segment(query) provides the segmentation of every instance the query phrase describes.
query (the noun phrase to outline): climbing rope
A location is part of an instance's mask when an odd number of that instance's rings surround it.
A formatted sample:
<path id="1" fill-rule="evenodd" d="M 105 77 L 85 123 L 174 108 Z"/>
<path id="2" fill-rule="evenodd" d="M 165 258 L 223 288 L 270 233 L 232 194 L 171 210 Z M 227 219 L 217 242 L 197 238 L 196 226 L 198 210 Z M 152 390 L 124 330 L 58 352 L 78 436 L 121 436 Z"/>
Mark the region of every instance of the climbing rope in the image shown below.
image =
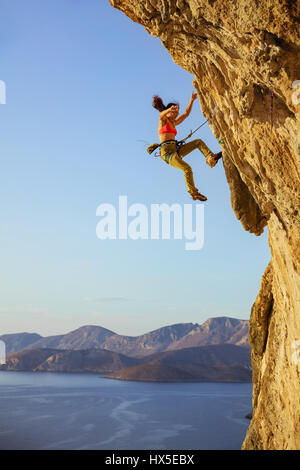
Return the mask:
<path id="1" fill-rule="evenodd" d="M 208 122 L 208 119 L 202 123 L 198 128 L 193 131 L 191 130 L 189 135 L 184 139 L 183 138 L 180 142 L 184 143 L 187 139 L 188 139 L 197 131 L 202 127 Z"/>

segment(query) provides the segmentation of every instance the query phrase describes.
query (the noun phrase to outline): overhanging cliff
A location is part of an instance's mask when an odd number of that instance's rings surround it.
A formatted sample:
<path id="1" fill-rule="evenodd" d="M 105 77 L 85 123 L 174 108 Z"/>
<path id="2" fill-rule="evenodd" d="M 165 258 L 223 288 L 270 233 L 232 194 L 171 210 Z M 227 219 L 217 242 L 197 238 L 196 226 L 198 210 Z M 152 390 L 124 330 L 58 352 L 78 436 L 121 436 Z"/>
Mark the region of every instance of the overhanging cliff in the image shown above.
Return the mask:
<path id="1" fill-rule="evenodd" d="M 300 449 L 300 360 L 295 349 L 300 336 L 300 193 L 299 189 L 300 149 L 300 91 L 295 82 L 300 79 L 300 0 L 110 0 L 111 5 L 121 10 L 134 21 L 140 23 L 153 37 L 159 37 L 175 62 L 193 75 L 201 109 L 217 139 L 224 138 L 224 167 L 231 194 L 232 208 L 244 229 L 259 236 L 268 224 L 272 259 L 263 276 L 260 291 L 252 308 L 250 322 L 250 342 L 252 349 L 253 383 L 253 417 L 243 444 L 243 449 Z"/>

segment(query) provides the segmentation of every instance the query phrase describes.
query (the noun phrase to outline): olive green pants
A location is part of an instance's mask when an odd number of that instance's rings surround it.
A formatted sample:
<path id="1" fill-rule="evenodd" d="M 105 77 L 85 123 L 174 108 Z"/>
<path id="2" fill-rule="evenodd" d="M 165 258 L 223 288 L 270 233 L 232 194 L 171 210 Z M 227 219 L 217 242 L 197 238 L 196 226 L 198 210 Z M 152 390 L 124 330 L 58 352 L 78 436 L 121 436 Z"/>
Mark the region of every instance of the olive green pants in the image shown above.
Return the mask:
<path id="1" fill-rule="evenodd" d="M 213 155 L 211 150 L 207 146 L 201 139 L 197 139 L 185 144 L 184 144 L 179 148 L 177 148 L 176 142 L 172 142 L 164 144 L 161 148 L 161 156 L 164 161 L 174 167 L 184 172 L 184 175 L 188 192 L 192 195 L 197 194 L 198 190 L 195 186 L 192 169 L 190 165 L 183 160 L 183 158 L 197 148 L 198 148 L 205 157 L 208 164 L 208 157 Z"/>

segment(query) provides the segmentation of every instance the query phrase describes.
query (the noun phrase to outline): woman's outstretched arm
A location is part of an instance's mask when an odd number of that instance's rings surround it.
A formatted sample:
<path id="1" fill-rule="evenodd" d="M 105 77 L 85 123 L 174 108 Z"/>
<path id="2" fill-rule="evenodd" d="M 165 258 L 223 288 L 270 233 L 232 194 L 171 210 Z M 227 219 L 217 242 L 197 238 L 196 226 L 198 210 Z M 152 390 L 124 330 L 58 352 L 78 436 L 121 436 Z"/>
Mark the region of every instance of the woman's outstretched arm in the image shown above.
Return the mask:
<path id="1" fill-rule="evenodd" d="M 193 92 L 192 93 L 191 98 L 189 103 L 186 109 L 182 115 L 178 117 L 175 121 L 175 125 L 178 125 L 182 123 L 189 115 L 192 109 L 193 103 L 197 98 L 197 94 Z"/>

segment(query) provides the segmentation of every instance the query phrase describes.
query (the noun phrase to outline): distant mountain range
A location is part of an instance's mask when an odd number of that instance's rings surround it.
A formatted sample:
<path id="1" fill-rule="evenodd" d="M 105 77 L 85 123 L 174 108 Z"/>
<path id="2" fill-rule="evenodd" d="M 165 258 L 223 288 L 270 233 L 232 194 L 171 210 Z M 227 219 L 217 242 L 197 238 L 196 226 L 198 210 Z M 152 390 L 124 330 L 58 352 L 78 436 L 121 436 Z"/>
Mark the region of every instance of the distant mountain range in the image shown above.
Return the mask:
<path id="1" fill-rule="evenodd" d="M 38 334 L 20 333 L 0 336 L 6 344 L 7 355 L 5 365 L 0 366 L 0 370 L 15 371 L 30 371 L 103 373 L 107 378 L 124 380 L 147 381 L 160 381 L 175 382 L 180 381 L 251 382 L 250 347 L 248 341 L 249 321 L 226 317 L 210 318 L 201 325 L 189 323 L 167 326 L 139 336 L 133 337 L 120 335 L 99 326 L 84 326 L 64 335 L 42 337 Z"/>
<path id="2" fill-rule="evenodd" d="M 209 319 L 202 324 L 184 323 L 164 327 L 139 336 L 126 336 L 117 334 L 100 326 L 86 325 L 64 335 L 43 337 L 37 334 L 27 333 L 8 334 L 0 336 L 0 340 L 5 341 L 7 353 L 19 351 L 25 349 L 37 349 L 44 348 L 68 350 L 97 349 L 104 349 L 133 357 L 144 357 L 161 351 L 172 350 L 215 344 L 232 344 L 248 348 L 249 321 L 226 317 L 217 317 Z"/>
<path id="3" fill-rule="evenodd" d="M 109 351 L 100 349 L 78 350 L 36 349 L 27 349 L 19 352 L 7 354 L 6 365 L 0 366 L 0 370 L 14 371 L 57 372 L 80 373 L 106 373 L 105 378 L 138 381 L 175 382 L 193 382 L 203 381 L 226 382 L 251 382 L 251 375 L 250 354 L 247 348 L 229 344 L 198 347 L 160 353 L 138 359 L 133 358 Z"/>
<path id="4" fill-rule="evenodd" d="M 6 353 L 15 352 L 23 349 L 38 341 L 38 340 L 42 338 L 42 336 L 38 334 L 34 333 L 17 333 L 15 334 L 8 334 L 2 335 L 0 336 L 0 340 L 4 341 L 5 343 L 6 349 Z"/>

